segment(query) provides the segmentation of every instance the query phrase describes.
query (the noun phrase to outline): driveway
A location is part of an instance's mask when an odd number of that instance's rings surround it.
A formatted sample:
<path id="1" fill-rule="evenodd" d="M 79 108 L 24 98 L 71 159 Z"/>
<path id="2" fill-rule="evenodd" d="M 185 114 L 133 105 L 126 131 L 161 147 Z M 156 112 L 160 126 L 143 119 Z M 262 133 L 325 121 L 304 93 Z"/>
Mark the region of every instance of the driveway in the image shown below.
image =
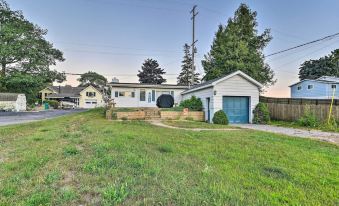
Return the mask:
<path id="1" fill-rule="evenodd" d="M 269 125 L 265 125 L 247 124 L 237 124 L 236 126 L 243 128 L 263 131 L 275 133 L 282 134 L 290 136 L 305 138 L 317 139 L 323 141 L 339 144 L 339 133 L 329 132 L 324 132 L 317 130 L 307 130 L 291 128 L 281 127 Z"/>
<path id="2" fill-rule="evenodd" d="M 86 111 L 86 109 L 75 109 L 73 110 L 52 110 L 36 112 L 0 112 L 0 126 L 10 125 L 30 122 L 47 119 L 53 118 L 65 115 L 81 112 Z"/>

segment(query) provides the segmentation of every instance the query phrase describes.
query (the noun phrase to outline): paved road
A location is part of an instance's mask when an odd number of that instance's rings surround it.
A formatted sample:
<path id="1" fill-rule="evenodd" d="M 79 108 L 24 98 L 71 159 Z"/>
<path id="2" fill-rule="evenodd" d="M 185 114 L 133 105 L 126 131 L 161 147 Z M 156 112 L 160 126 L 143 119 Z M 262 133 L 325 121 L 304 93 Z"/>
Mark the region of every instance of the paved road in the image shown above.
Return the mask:
<path id="1" fill-rule="evenodd" d="M 275 133 L 284 134 L 290 136 L 306 138 L 317 139 L 322 141 L 331 142 L 337 144 L 339 144 L 339 133 L 331 132 L 324 132 L 317 130 L 308 130 L 291 128 L 281 127 L 269 125 L 265 125 L 247 124 L 237 124 L 236 126 L 243 128 L 270 132 Z"/>
<path id="2" fill-rule="evenodd" d="M 76 113 L 84 111 L 87 111 L 84 109 L 75 109 L 73 110 L 54 110 L 35 112 L 0 112 L 0 126 L 1 126 L 24 123 L 29 122 L 40 120 L 48 119 L 57 117 L 69 114 Z"/>

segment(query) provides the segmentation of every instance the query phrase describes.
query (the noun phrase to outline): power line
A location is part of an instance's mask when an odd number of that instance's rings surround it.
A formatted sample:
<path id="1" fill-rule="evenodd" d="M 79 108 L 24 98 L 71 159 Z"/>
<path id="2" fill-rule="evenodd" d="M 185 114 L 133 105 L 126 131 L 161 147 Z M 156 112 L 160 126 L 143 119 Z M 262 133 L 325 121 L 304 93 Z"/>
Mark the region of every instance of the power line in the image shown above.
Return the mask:
<path id="1" fill-rule="evenodd" d="M 274 56 L 275 55 L 289 51 L 298 48 L 311 44 L 321 41 L 328 39 L 334 38 L 335 37 L 339 35 L 339 33 L 336 33 L 331 35 L 315 40 L 305 43 L 299 45 L 286 49 L 276 52 L 273 53 L 265 56 L 266 57 Z"/>

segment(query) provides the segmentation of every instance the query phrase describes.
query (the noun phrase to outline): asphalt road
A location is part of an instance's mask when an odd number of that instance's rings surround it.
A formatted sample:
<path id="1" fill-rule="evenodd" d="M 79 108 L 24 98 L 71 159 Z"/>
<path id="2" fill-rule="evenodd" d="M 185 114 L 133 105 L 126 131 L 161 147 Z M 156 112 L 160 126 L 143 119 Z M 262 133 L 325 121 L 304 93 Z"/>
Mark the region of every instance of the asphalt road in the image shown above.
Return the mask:
<path id="1" fill-rule="evenodd" d="M 1 126 L 24 123 L 53 118 L 65 115 L 81 112 L 86 111 L 86 109 L 73 109 L 71 110 L 52 110 L 36 112 L 0 112 L 0 126 Z"/>

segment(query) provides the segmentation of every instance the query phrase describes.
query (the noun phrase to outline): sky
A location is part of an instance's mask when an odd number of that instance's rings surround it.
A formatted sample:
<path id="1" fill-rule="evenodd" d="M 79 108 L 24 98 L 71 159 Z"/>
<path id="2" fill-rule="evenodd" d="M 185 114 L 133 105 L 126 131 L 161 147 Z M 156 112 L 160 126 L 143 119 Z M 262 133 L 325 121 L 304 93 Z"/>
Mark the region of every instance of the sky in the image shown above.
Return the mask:
<path id="1" fill-rule="evenodd" d="M 197 5 L 196 29 L 197 49 L 196 67 L 198 72 L 203 74 L 201 61 L 210 49 L 216 30 L 220 24 L 225 25 L 228 18 L 232 17 L 241 3 L 246 3 L 252 10 L 257 12 L 258 30 L 260 35 L 266 28 L 270 28 L 273 39 L 265 49 L 264 54 L 268 54 L 339 32 L 339 0 L 282 0 L 278 1 L 266 0 L 247 1 L 225 0 L 68 0 L 7 0 L 12 10 L 22 10 L 25 17 L 41 27 L 48 30 L 46 39 L 53 43 L 55 47 L 64 52 L 65 62 L 58 63 L 54 68 L 60 71 L 75 73 L 83 73 L 89 71 L 94 71 L 103 75 L 109 80 L 116 76 L 121 82 L 138 82 L 137 74 L 144 60 L 148 58 L 156 59 L 166 72 L 167 83 L 176 83 L 176 78 L 180 71 L 183 54 L 183 44 L 192 42 L 192 24 L 190 11 L 193 5 Z M 335 49 L 339 48 L 339 37 L 264 59 L 275 73 L 276 83 L 265 90 L 264 96 L 279 97 L 290 97 L 290 91 L 288 86 L 298 81 L 298 69 L 303 62 L 310 59 L 316 59 L 328 54 Z M 77 76 L 67 76 L 67 80 L 64 84 L 77 85 Z"/>

